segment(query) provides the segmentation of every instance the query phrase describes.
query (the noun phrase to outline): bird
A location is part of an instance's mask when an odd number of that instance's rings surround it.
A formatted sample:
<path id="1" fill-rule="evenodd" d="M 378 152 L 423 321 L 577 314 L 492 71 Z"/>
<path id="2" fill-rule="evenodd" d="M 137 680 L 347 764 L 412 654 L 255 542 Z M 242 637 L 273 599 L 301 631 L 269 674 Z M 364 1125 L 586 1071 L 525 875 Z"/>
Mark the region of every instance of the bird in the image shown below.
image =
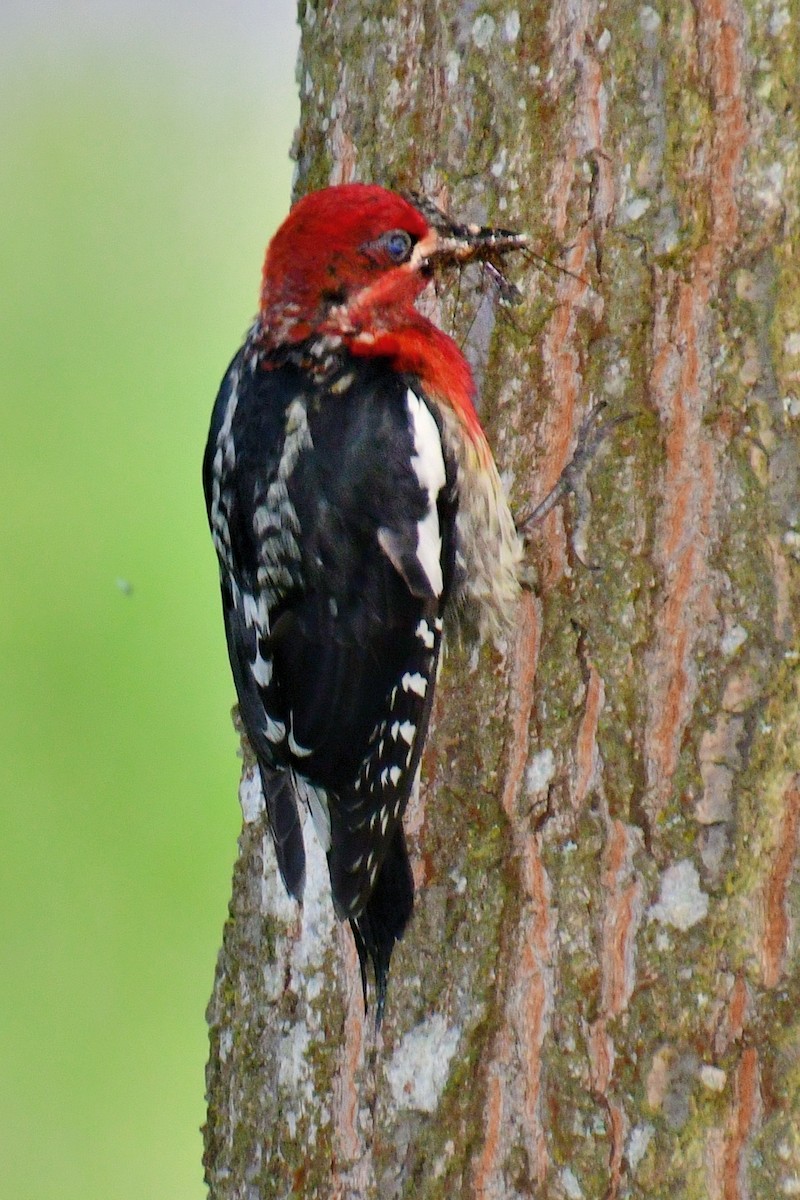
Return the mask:
<path id="1" fill-rule="evenodd" d="M 433 278 L 475 262 L 489 264 L 497 277 L 504 256 L 527 245 L 524 233 L 455 222 L 427 197 L 364 183 L 347 183 L 309 193 L 296 202 L 268 245 L 264 262 L 258 314 L 223 378 L 213 411 L 202 470 L 209 527 L 218 559 L 227 647 L 243 726 L 256 759 L 278 868 L 288 894 L 302 901 L 306 860 L 301 810 L 306 807 L 327 857 L 333 906 L 339 919 L 349 921 L 358 954 L 365 1009 L 373 971 L 377 1025 L 383 1019 L 391 955 L 413 912 L 414 888 L 403 824 L 427 736 L 445 629 L 470 620 L 485 638 L 510 628 L 519 592 L 522 545 L 476 406 L 476 386 L 468 363 L 453 339 L 419 311 L 416 302 Z"/>

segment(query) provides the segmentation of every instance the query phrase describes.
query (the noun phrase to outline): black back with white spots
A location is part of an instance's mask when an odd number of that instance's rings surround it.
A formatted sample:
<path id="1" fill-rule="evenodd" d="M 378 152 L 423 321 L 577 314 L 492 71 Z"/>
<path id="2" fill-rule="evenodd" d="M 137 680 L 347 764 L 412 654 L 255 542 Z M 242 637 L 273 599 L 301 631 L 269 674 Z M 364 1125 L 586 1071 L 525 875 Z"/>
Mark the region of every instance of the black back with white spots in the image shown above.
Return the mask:
<path id="1" fill-rule="evenodd" d="M 365 978 L 367 956 L 373 961 L 380 1015 L 391 951 L 411 915 L 413 888 L 401 821 L 416 775 L 428 725 L 455 554 L 455 467 L 443 448 L 439 415 L 414 381 L 401 377 L 384 361 L 347 358 L 320 380 L 301 367 L 301 354 L 263 366 L 244 349 L 231 364 L 215 405 L 204 464 L 204 484 L 210 525 L 220 561 L 223 605 L 229 653 L 243 721 L 258 760 L 279 867 L 288 890 L 299 899 L 303 889 L 305 857 L 297 803 L 307 802 L 328 855 L 333 898 L 338 914 L 351 922 Z"/>

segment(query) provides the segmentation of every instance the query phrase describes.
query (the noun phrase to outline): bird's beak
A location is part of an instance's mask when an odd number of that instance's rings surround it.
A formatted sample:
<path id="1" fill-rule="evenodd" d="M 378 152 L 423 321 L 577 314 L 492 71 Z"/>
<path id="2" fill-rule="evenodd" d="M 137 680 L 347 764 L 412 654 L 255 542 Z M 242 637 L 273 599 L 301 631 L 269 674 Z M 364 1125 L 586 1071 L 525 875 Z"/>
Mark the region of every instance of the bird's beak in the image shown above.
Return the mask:
<path id="1" fill-rule="evenodd" d="M 482 227 L 474 226 L 453 226 L 449 234 L 438 234 L 438 241 L 430 257 L 439 263 L 468 263 L 474 261 L 491 261 L 511 251 L 525 248 L 528 244 L 527 234 L 488 227 Z"/>
<path id="2" fill-rule="evenodd" d="M 407 197 L 429 222 L 430 232 L 416 245 L 414 257 L 421 267 L 428 265 L 465 264 L 474 261 L 491 262 L 512 251 L 525 248 L 528 244 L 527 234 L 503 229 L 455 223 L 426 197 L 411 192 Z"/>

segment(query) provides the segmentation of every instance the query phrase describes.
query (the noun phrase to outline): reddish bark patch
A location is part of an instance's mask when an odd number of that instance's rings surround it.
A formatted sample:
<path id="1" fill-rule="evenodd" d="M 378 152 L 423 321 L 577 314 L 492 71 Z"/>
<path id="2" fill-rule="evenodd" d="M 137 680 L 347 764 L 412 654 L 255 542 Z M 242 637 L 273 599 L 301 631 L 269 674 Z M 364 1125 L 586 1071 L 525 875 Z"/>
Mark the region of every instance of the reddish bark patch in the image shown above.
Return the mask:
<path id="1" fill-rule="evenodd" d="M 543 865 L 540 837 L 531 831 L 527 812 L 520 813 L 519 800 L 530 748 L 529 726 L 532 714 L 540 632 L 539 603 L 528 593 L 520 602 L 518 635 L 515 644 L 510 683 L 511 730 L 507 750 L 507 765 L 502 797 L 503 808 L 509 818 L 511 838 L 518 859 L 523 903 L 511 958 L 502 1023 L 495 1038 L 487 1071 L 487 1096 L 484 1111 L 483 1145 L 472 1167 L 474 1195 L 482 1200 L 505 1194 L 503 1170 L 510 1125 L 521 1129 L 532 1176 L 541 1183 L 550 1165 L 541 1113 L 542 1075 L 542 1050 L 549 1028 L 553 986 L 551 960 L 552 926 L 549 882 Z"/>
<path id="2" fill-rule="evenodd" d="M 624 1011 L 632 993 L 635 980 L 635 941 L 643 910 L 641 880 L 633 877 L 633 854 L 636 844 L 636 833 L 617 819 L 607 822 L 607 835 L 601 880 L 605 905 L 600 961 L 602 974 L 600 1014 L 591 1027 L 589 1039 L 589 1055 L 592 1085 L 604 1103 L 607 1113 L 610 1144 L 609 1157 L 610 1182 L 606 1197 L 610 1200 L 617 1196 L 621 1185 L 624 1144 L 628 1123 L 623 1106 L 611 1093 L 616 1052 L 613 1039 L 608 1029 L 609 1022 Z"/>
<path id="3" fill-rule="evenodd" d="M 604 682 L 593 663 L 590 667 L 584 709 L 579 728 L 575 751 L 575 760 L 576 776 L 573 797 L 573 804 L 576 812 L 580 811 L 593 783 L 599 757 L 596 739 L 600 713 L 603 707 L 605 696 Z"/>
<path id="4" fill-rule="evenodd" d="M 776 849 L 771 869 L 765 884 L 764 903 L 764 925 L 761 953 L 762 976 L 765 988 L 774 988 L 782 976 L 789 939 L 790 927 L 787 893 L 794 869 L 798 846 L 798 832 L 800 828 L 800 776 L 796 775 L 787 789 L 784 798 L 784 809 L 781 817 Z"/>
<path id="5" fill-rule="evenodd" d="M 497 1170 L 500 1156 L 503 1112 L 503 1086 L 498 1062 L 488 1081 L 488 1092 L 485 1112 L 484 1145 L 476 1164 L 473 1177 L 474 1193 L 476 1200 L 490 1200 L 496 1189 L 489 1190 Z"/>
<path id="6" fill-rule="evenodd" d="M 722 1200 L 745 1200 L 749 1193 L 745 1174 L 746 1168 L 745 1150 L 757 1124 L 760 1112 L 759 1063 L 757 1049 L 748 1046 L 743 1052 L 740 1064 L 736 1074 L 734 1103 L 728 1125 L 722 1182 Z"/>
<path id="7" fill-rule="evenodd" d="M 350 1193 L 353 1169 L 363 1181 L 372 1175 L 371 1156 L 358 1129 L 359 1103 L 360 1099 L 357 1076 L 363 1059 L 364 1039 L 364 1019 L 357 953 L 348 927 L 343 925 L 338 928 L 341 960 L 345 969 L 347 995 L 344 1034 L 339 1071 L 335 1081 L 332 1098 L 333 1142 L 336 1156 L 332 1168 L 331 1193 L 333 1200 L 341 1200 Z"/>

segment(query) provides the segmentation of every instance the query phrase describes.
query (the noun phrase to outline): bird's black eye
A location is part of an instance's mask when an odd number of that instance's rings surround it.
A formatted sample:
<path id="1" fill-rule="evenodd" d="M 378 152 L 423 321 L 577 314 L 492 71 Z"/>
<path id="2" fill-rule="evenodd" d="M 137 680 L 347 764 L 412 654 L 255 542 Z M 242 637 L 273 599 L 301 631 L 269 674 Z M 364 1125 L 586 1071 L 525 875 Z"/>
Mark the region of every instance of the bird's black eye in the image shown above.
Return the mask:
<path id="1" fill-rule="evenodd" d="M 389 256 L 394 262 L 399 264 L 405 262 L 410 256 L 414 243 L 412 237 L 404 230 L 392 230 L 383 235 L 381 241 Z"/>

